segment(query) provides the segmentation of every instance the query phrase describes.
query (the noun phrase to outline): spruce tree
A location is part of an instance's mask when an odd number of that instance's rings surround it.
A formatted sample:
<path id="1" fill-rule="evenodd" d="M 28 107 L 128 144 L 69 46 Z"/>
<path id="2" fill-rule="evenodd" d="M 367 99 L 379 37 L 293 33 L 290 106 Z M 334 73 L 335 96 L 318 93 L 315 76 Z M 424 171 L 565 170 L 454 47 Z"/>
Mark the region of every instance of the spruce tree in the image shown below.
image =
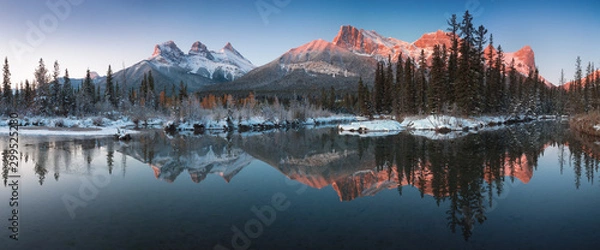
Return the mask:
<path id="1" fill-rule="evenodd" d="M 384 74 L 383 63 L 379 62 L 378 61 L 375 76 L 374 87 L 375 97 L 374 95 L 375 109 L 377 114 L 382 114 L 384 110 L 385 94 L 385 78 Z"/>
<path id="2" fill-rule="evenodd" d="M 60 71 L 60 67 L 58 61 L 55 61 L 53 66 L 54 70 L 52 76 L 51 90 L 50 92 L 52 109 L 51 112 L 53 114 L 57 114 L 61 113 L 61 101 L 62 97 L 61 86 L 59 80 Z"/>
<path id="3" fill-rule="evenodd" d="M 485 107 L 485 103 L 486 101 L 484 97 L 486 96 L 484 85 L 485 77 L 485 68 L 484 47 L 487 42 L 486 35 L 488 31 L 483 25 L 480 25 L 474 33 L 475 50 L 472 56 L 472 68 L 474 75 L 472 81 L 472 89 L 474 110 L 473 113 L 478 114 L 482 112 Z"/>
<path id="4" fill-rule="evenodd" d="M 95 102 L 95 91 L 90 74 L 90 71 L 91 70 L 87 69 L 85 78 L 84 78 L 81 89 L 82 87 L 83 94 L 82 103 L 80 103 L 82 111 L 84 114 L 88 114 L 92 112 L 93 110 L 93 105 Z"/>
<path id="5" fill-rule="evenodd" d="M 497 101 L 495 108 L 491 111 L 505 113 L 508 109 L 508 96 L 506 83 L 505 78 L 505 74 L 504 53 L 501 46 L 499 44 L 497 50 L 497 55 L 494 62 L 493 71 L 494 76 L 492 85 L 493 85 L 495 89 L 492 89 L 492 94 L 494 100 Z"/>
<path id="6" fill-rule="evenodd" d="M 359 78 L 358 87 L 358 106 L 359 114 L 363 115 L 367 115 L 368 111 L 367 107 L 367 103 L 366 88 L 363 83 L 362 77 Z"/>
<path id="7" fill-rule="evenodd" d="M 416 100 L 416 91 L 414 79 L 414 65 L 411 58 L 409 56 L 405 62 L 404 75 L 404 81 L 405 85 L 403 93 L 404 95 L 402 99 L 404 99 L 404 107 L 406 108 L 405 112 L 408 114 L 417 114 L 416 105 L 417 101 Z"/>
<path id="8" fill-rule="evenodd" d="M 575 113 L 583 113 L 584 111 L 583 94 L 582 77 L 581 58 L 577 55 L 576 62 L 576 69 L 575 73 L 574 88 L 571 92 L 572 92 L 572 102 L 574 106 L 574 109 Z"/>
<path id="9" fill-rule="evenodd" d="M 400 53 L 397 60 L 396 65 L 396 80 L 394 94 L 394 106 L 395 112 L 397 115 L 402 113 L 403 112 L 404 112 L 403 100 L 404 96 L 403 94 L 405 82 L 404 83 L 405 78 L 404 73 L 404 68 L 402 56 L 402 53 Z"/>
<path id="10" fill-rule="evenodd" d="M 188 97 L 187 89 L 187 85 L 182 81 L 180 81 L 179 88 L 179 101 L 181 102 L 186 98 Z"/>
<path id="11" fill-rule="evenodd" d="M 74 112 L 76 105 L 73 87 L 72 86 L 71 81 L 69 77 L 68 69 L 65 69 L 65 74 L 63 78 L 62 97 L 63 95 L 62 101 L 61 99 L 62 105 L 61 104 L 62 108 L 63 115 L 67 116 L 68 115 L 73 113 L 71 112 Z"/>
<path id="12" fill-rule="evenodd" d="M 391 59 L 391 56 L 388 56 L 388 58 L 387 69 L 385 73 L 384 90 L 384 105 L 383 109 L 385 113 L 390 114 L 392 111 L 392 109 L 394 101 L 394 94 L 393 96 L 394 90 L 394 78 Z"/>
<path id="13" fill-rule="evenodd" d="M 455 90 L 456 92 L 456 103 L 463 114 L 467 115 L 474 111 L 474 101 L 476 93 L 474 93 L 475 89 L 474 76 L 474 71 L 472 63 L 474 40 L 473 36 L 474 30 L 472 22 L 472 17 L 467 9 L 463 16 L 463 20 L 460 27 L 461 35 L 460 55 L 458 59 L 458 77 Z"/>
<path id="14" fill-rule="evenodd" d="M 592 85 L 592 81 L 591 83 L 592 77 L 592 66 L 591 62 L 588 62 L 588 65 L 586 69 L 586 77 L 584 77 L 583 86 L 583 90 L 584 108 L 584 112 L 589 112 L 591 108 L 591 95 L 592 89 L 591 91 Z"/>
<path id="15" fill-rule="evenodd" d="M 2 95 L 2 103 L 4 107 L 11 107 L 13 103 L 13 95 L 11 85 L 11 75 L 10 71 L 7 57 L 5 57 L 5 59 L 3 69 L 3 74 Z"/>
<path id="16" fill-rule="evenodd" d="M 427 91 L 428 87 L 427 76 L 427 63 L 425 55 L 422 49 L 419 58 L 419 66 L 417 70 L 415 77 L 416 95 L 416 104 L 417 112 L 421 113 L 425 113 L 428 111 L 427 104 Z"/>
<path id="17" fill-rule="evenodd" d="M 445 73 L 444 71 L 445 63 L 443 60 L 441 47 L 439 45 L 435 45 L 433 51 L 432 57 L 431 74 L 427 97 L 428 97 L 428 106 L 430 111 L 438 114 L 441 113 L 441 109 L 443 104 L 445 100 L 442 99 L 442 94 L 444 91 Z"/>
<path id="18" fill-rule="evenodd" d="M 113 83 L 113 73 L 110 64 L 108 67 L 106 79 L 105 100 L 109 102 L 113 107 L 117 107 L 117 100 L 116 96 L 114 92 L 115 91 Z"/>
<path id="19" fill-rule="evenodd" d="M 448 77 L 447 92 L 452 93 L 448 95 L 448 103 L 455 103 L 455 98 L 454 91 L 456 84 L 458 76 L 458 66 L 459 44 L 459 36 L 460 24 L 458 23 L 456 14 L 453 14 L 451 18 L 446 22 L 449 26 L 447 30 L 450 32 L 451 43 L 449 51 L 448 63 L 448 67 L 447 71 L 448 73 Z"/>
<path id="20" fill-rule="evenodd" d="M 29 80 L 26 79 L 25 81 L 24 94 L 25 107 L 28 108 L 32 107 L 34 96 L 35 95 L 33 91 L 30 83 Z"/>
<path id="21" fill-rule="evenodd" d="M 36 87 L 35 108 L 34 112 L 37 112 L 43 115 L 51 115 L 50 92 L 50 88 L 48 76 L 48 71 L 45 66 L 43 59 L 40 58 L 38 67 L 36 69 L 34 74 Z"/>

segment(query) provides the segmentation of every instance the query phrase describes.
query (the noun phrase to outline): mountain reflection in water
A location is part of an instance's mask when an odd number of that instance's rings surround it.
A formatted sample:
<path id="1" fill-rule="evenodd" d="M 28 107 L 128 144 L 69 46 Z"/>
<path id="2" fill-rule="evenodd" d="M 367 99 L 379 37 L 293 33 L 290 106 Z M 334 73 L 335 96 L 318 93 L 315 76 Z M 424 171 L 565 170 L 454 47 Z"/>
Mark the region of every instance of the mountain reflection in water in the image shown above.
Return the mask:
<path id="1" fill-rule="evenodd" d="M 571 132 L 562 125 L 548 122 L 523 124 L 496 131 L 481 132 L 450 140 L 433 140 L 404 133 L 386 137 L 362 137 L 338 135 L 336 129 L 325 129 L 265 132 L 257 135 L 233 134 L 218 136 L 205 135 L 195 136 L 176 135 L 169 136 L 160 131 L 142 133 L 129 142 L 120 142 L 102 138 L 88 139 L 51 140 L 26 144 L 21 152 L 24 162 L 33 161 L 40 186 L 44 184 L 49 174 L 58 182 L 61 174 L 90 174 L 90 164 L 94 158 L 105 158 L 109 174 L 114 174 L 115 152 L 120 152 L 150 166 L 156 178 L 168 182 L 175 182 L 186 171 L 192 181 L 200 184 L 209 174 L 220 175 L 227 183 L 256 160 L 266 163 L 289 178 L 318 190 L 331 185 L 341 201 L 346 202 L 362 197 L 375 195 L 382 190 L 396 189 L 401 197 L 406 187 L 413 187 L 419 190 L 421 197 L 430 196 L 436 200 L 438 206 L 448 204 L 446 215 L 450 231 L 460 230 L 466 240 L 472 235 L 474 224 L 486 222 L 486 211 L 494 206 L 494 197 L 501 196 L 507 183 L 519 182 L 527 184 L 535 177 L 539 159 L 548 147 L 557 147 L 561 175 L 567 163 L 575 174 L 574 186 L 579 188 L 583 180 L 592 183 L 598 170 L 600 146 L 594 141 Z M 71 165 L 74 157 L 82 157 L 87 164 Z M 122 175 L 126 175 L 126 162 L 123 156 L 120 170 Z M 107 155 L 99 155 L 101 148 L 105 148 Z M 3 178 L 6 187 L 7 175 L 4 171 Z M 1 145 L 4 149 L 3 155 L 7 155 L 6 145 Z"/>

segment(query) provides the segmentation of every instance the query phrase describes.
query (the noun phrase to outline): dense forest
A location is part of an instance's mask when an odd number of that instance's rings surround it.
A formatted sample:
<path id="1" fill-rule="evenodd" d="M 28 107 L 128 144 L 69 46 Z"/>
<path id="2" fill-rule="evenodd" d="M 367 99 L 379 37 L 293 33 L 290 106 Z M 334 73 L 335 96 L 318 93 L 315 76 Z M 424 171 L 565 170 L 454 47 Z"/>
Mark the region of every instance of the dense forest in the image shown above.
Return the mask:
<path id="1" fill-rule="evenodd" d="M 474 28 L 472 16 L 467 10 L 459 23 L 455 14 L 448 21 L 448 31 L 451 41 L 451 48 L 441 45 L 435 45 L 430 63 L 422 50 L 419 58 L 408 58 L 403 60 L 402 55 L 398 56 L 397 63 L 393 64 L 391 59 L 378 63 L 373 89 L 368 87 L 360 80 L 358 87 L 358 112 L 365 115 L 386 113 L 391 114 L 454 114 L 458 115 L 505 114 L 533 115 L 546 114 L 564 114 L 583 113 L 599 108 L 600 86 L 600 76 L 596 74 L 593 64 L 588 64 L 585 79 L 582 70 L 581 60 L 577 56 L 575 80 L 569 89 L 564 88 L 565 80 L 563 73 L 558 87 L 550 86 L 540 77 L 537 69 L 530 71 L 528 75 L 524 76 L 516 70 L 514 60 L 508 65 L 504 65 L 504 54 L 500 44 L 494 50 L 493 35 L 487 36 L 488 30 L 482 25 Z"/>
<path id="2" fill-rule="evenodd" d="M 547 85 L 536 68 L 525 77 L 515 69 L 514 61 L 506 66 L 501 45 L 494 48 L 493 37 L 482 24 L 475 29 L 472 15 L 466 10 L 460 22 L 455 14 L 448 21 L 448 35 L 451 40 L 451 46 L 435 45 L 431 59 L 427 60 L 423 50 L 419 58 L 404 57 L 400 55 L 392 62 L 391 54 L 387 60 L 378 62 L 375 77 L 372 82 L 361 78 L 354 93 L 338 93 L 333 87 L 308 96 L 299 96 L 283 99 L 275 95 L 255 97 L 252 92 L 245 96 L 224 95 L 220 96 L 189 93 L 185 82 L 171 84 L 171 88 L 155 89 L 155 82 L 150 70 L 139 84 L 127 85 L 139 87 L 123 87 L 113 76 L 112 68 L 108 66 L 105 85 L 95 84 L 88 70 L 81 84 L 72 84 L 68 70 L 61 76 L 60 64 L 55 60 L 51 73 L 41 58 L 34 72 L 34 79 L 12 84 L 8 57 L 4 61 L 0 112 L 6 115 L 13 112 L 29 115 L 69 117 L 128 115 L 143 119 L 154 116 L 169 116 L 179 118 L 196 118 L 217 112 L 217 117 L 231 116 L 231 110 L 245 110 L 236 114 L 236 120 L 269 113 L 267 118 L 294 119 L 303 119 L 310 116 L 337 113 L 358 114 L 368 116 L 376 114 L 391 114 L 400 117 L 417 114 L 449 114 L 460 116 L 511 114 L 518 115 L 561 114 L 581 114 L 600 108 L 600 76 L 596 74 L 594 65 L 589 63 L 584 76 L 580 57 L 576 59 L 574 81 L 565 89 L 566 80 L 563 73 L 558 87 Z"/>

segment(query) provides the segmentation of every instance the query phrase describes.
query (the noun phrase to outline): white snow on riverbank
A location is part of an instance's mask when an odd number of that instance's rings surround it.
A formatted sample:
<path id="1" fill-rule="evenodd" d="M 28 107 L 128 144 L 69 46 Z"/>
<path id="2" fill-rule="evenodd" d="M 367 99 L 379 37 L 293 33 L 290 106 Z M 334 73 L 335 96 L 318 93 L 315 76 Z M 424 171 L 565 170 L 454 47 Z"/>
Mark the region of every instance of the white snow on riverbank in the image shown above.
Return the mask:
<path id="1" fill-rule="evenodd" d="M 22 117 L 18 118 L 19 134 L 24 135 L 37 135 L 44 136 L 49 135 L 56 136 L 60 135 L 71 136 L 102 136 L 115 135 L 118 130 L 128 129 L 128 133 L 135 133 L 132 129 L 137 125 L 128 117 L 124 116 L 118 119 L 114 120 L 101 117 L 89 117 L 85 118 L 69 117 L 54 117 L 50 118 L 44 117 Z M 240 121 L 235 120 L 228 124 L 225 118 L 217 120 L 205 117 L 195 121 L 190 120 L 175 122 L 166 118 L 152 118 L 145 121 L 138 121 L 138 127 L 145 128 L 161 129 L 169 125 L 175 125 L 175 129 L 179 131 L 193 131 L 195 126 L 201 126 L 208 131 L 222 132 L 228 129 L 238 129 L 242 126 L 252 129 L 257 128 L 267 128 L 282 127 L 293 123 L 299 125 L 310 127 L 322 126 L 323 125 L 345 123 L 356 120 L 356 116 L 342 115 L 334 115 L 326 117 L 309 118 L 302 121 L 281 121 L 277 120 L 273 121 L 266 119 L 261 116 L 255 116 Z M 0 134 L 8 134 L 10 131 L 8 124 L 10 118 L 4 117 L 0 117 Z M 233 128 L 229 128 L 231 124 Z"/>
<path id="2" fill-rule="evenodd" d="M 436 139 L 450 139 L 458 137 L 484 129 L 494 129 L 499 127 L 495 125 L 528 120 L 558 119 L 554 116 L 527 117 L 523 116 L 486 116 L 466 118 L 461 118 L 444 115 L 415 116 L 407 117 L 400 122 L 391 119 L 371 120 L 361 117 L 346 115 L 335 115 L 327 117 L 308 118 L 303 121 L 289 121 L 269 120 L 259 116 L 252 117 L 239 121 L 235 120 L 228 124 L 226 119 L 214 120 L 206 117 L 197 121 L 182 121 L 176 122 L 163 118 L 155 118 L 137 122 L 141 128 L 152 128 L 159 129 L 169 125 L 174 125 L 176 131 L 194 131 L 194 125 L 200 126 L 209 131 L 224 131 L 232 125 L 234 130 L 243 126 L 251 131 L 255 129 L 261 130 L 277 127 L 284 127 L 293 123 L 311 128 L 326 125 L 337 124 L 341 134 L 347 134 L 363 136 L 384 136 L 397 134 L 406 130 L 415 135 Z M 19 133 L 23 135 L 55 135 L 78 136 L 102 136 L 115 135 L 119 130 L 135 128 L 136 124 L 129 118 L 125 116 L 115 120 L 99 117 L 78 118 L 74 117 L 65 118 L 57 117 L 52 118 L 28 117 L 18 119 L 20 128 Z M 9 134 L 8 117 L 3 117 L 0 121 L 0 134 Z M 127 130 L 132 134 L 136 131 Z"/>
<path id="3" fill-rule="evenodd" d="M 348 131 L 353 132 L 353 131 L 376 132 L 382 132 L 399 131 L 404 130 L 402 126 L 399 122 L 392 120 L 373 120 L 370 121 L 353 122 L 349 124 L 345 125 L 339 125 L 337 129 L 344 131 Z"/>
<path id="4" fill-rule="evenodd" d="M 75 118 L 55 118 L 27 117 L 18 120 L 19 129 L 18 132 L 19 135 L 54 136 L 110 136 L 127 133 L 131 134 L 137 132 L 125 128 L 136 126 L 135 124 L 127 118 L 118 119 L 114 121 L 106 118 L 98 118 L 100 117 L 79 119 Z M 8 125 L 9 119 L 4 118 L 0 123 L 0 134 L 8 134 L 13 131 Z"/>
<path id="5" fill-rule="evenodd" d="M 560 118 L 555 116 L 540 116 L 536 117 L 518 116 L 484 116 L 478 117 L 462 118 L 444 115 L 430 115 L 428 116 L 416 116 L 406 117 L 400 124 L 396 121 L 388 119 L 367 121 L 354 122 L 347 125 L 339 125 L 338 129 L 342 135 L 377 136 L 382 136 L 398 134 L 402 131 L 408 131 L 413 135 L 426 137 L 432 139 L 454 139 L 471 133 L 475 133 L 480 130 L 492 130 L 503 126 L 511 122 L 521 122 L 531 120 L 550 120 Z"/>

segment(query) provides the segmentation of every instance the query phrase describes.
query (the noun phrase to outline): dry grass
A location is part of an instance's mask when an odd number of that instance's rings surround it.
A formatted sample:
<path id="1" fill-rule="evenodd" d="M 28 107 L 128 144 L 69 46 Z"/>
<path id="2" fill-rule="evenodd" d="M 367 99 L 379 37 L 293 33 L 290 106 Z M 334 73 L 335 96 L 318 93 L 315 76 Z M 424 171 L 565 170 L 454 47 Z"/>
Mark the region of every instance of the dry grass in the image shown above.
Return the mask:
<path id="1" fill-rule="evenodd" d="M 577 115 L 570 119 L 569 125 L 572 130 L 580 132 L 589 135 L 600 137 L 600 111 L 595 111 L 585 114 Z"/>

